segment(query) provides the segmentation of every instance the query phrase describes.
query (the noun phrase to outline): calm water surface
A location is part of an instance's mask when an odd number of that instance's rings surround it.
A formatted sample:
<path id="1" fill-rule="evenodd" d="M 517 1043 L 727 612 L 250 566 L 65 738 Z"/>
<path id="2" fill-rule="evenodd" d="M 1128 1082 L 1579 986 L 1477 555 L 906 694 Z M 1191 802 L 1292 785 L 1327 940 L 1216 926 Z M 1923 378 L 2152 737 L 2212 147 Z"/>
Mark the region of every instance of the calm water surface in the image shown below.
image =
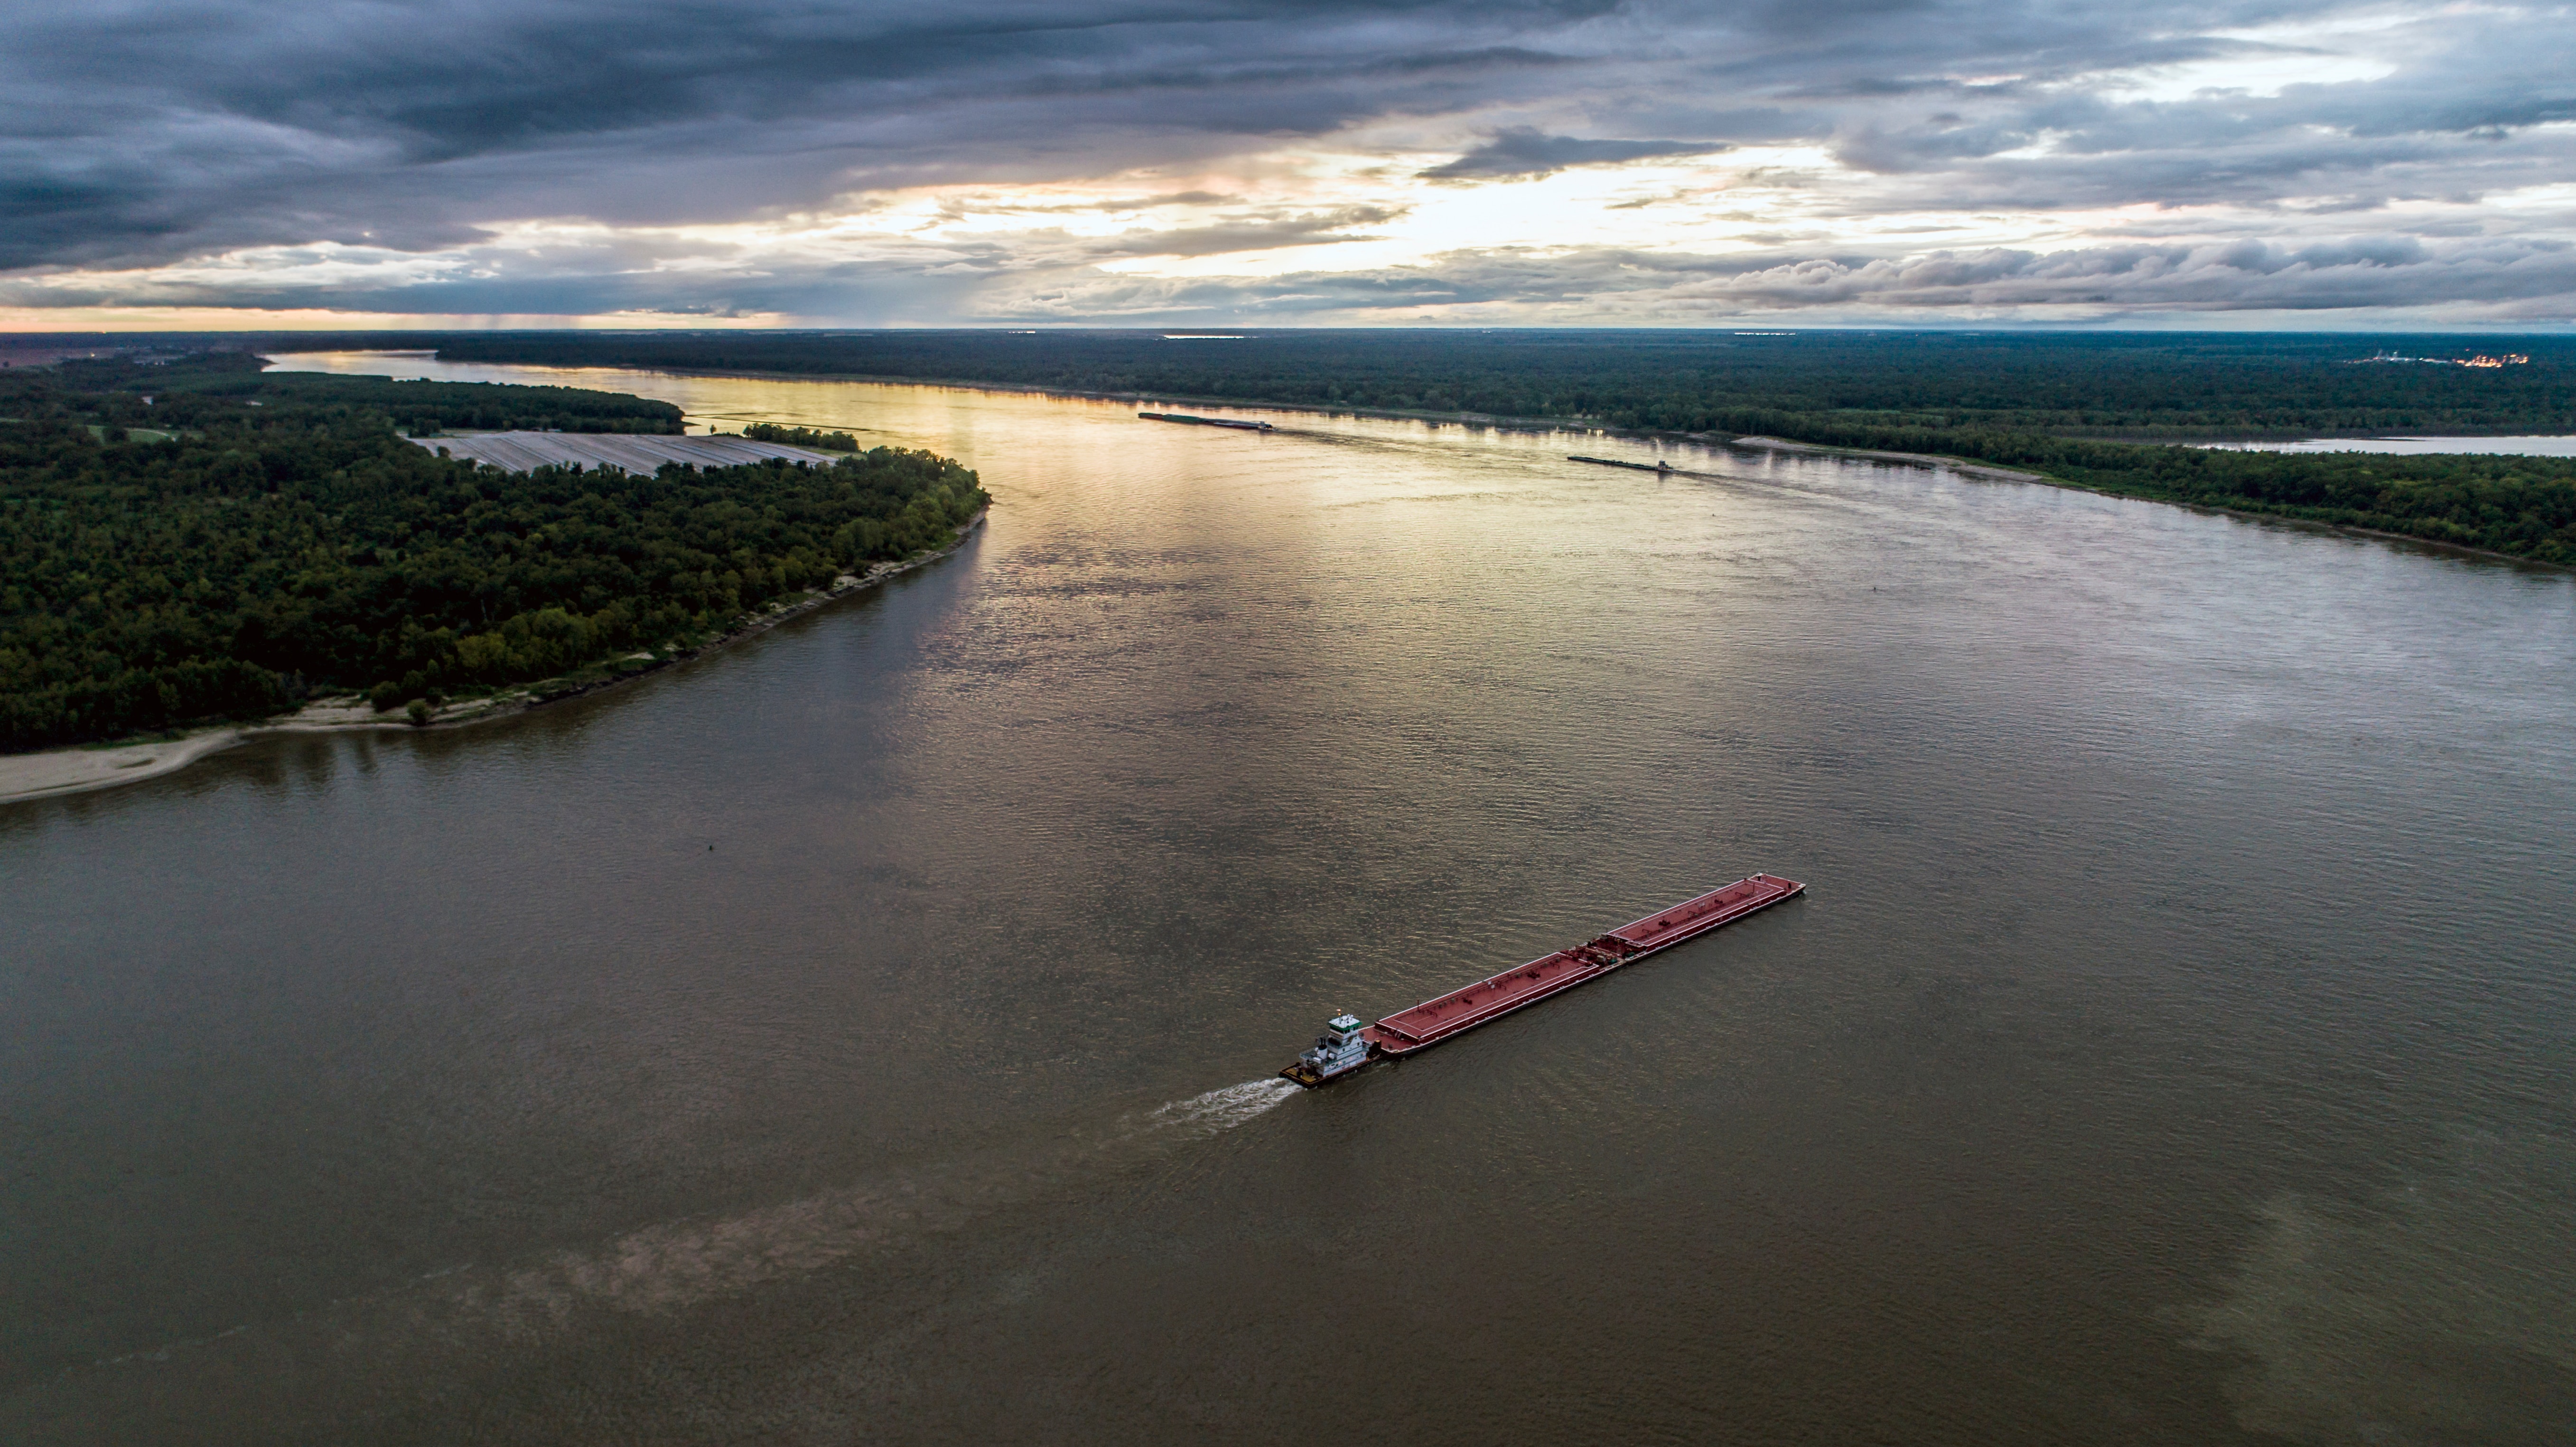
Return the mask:
<path id="1" fill-rule="evenodd" d="M 1413 1441 L 2566 1443 L 2576 1414 L 2576 865 L 2576 591 L 2568 577 L 2065 491 L 1829 460 L 1669 453 L 1697 479 L 1569 465 L 1566 451 L 1652 457 L 1645 444 L 1288 415 L 1266 437 L 1136 422 L 1129 406 L 953 390 L 411 366 L 405 373 L 566 380 L 669 396 L 699 420 L 821 423 L 963 457 L 998 498 L 988 529 L 948 563 L 639 684 L 472 731 L 273 740 L 134 788 L 0 809 L 0 1437 L 15 1442 L 1283 1441 L 1358 1430 Z M 1333 1011 L 1379 1014 L 1755 869 L 1808 880 L 1811 895 L 1418 1058 L 1301 1095 L 1269 1078 Z"/>

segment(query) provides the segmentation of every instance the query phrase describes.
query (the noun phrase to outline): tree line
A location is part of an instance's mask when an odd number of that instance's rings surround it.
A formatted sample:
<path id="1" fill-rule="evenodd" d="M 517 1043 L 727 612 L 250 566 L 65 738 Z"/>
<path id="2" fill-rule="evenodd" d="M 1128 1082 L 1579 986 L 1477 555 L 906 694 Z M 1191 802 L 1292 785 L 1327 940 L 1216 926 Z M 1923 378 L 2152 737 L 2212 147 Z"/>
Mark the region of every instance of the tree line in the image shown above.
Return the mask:
<path id="1" fill-rule="evenodd" d="M 321 389 L 171 391 L 160 382 L 95 372 L 15 373 L 0 377 L 0 749 L 21 750 L 278 713 L 322 692 L 366 691 L 380 708 L 545 679 L 642 651 L 682 649 L 770 602 L 828 584 L 836 575 L 946 544 L 988 499 L 972 472 L 934 454 L 881 447 L 823 467 L 777 463 L 700 471 L 672 464 L 652 475 L 550 468 L 523 475 L 438 456 L 398 435 L 391 410 L 366 402 L 370 380 L 396 405 L 447 418 L 494 407 L 485 393 L 344 377 Z M 507 416 L 542 408 L 611 424 L 654 418 L 662 404 L 592 392 L 500 403 Z"/>
<path id="2" fill-rule="evenodd" d="M 766 423 L 752 423 L 743 428 L 742 435 L 750 439 L 826 451 L 853 452 L 858 451 L 858 442 L 852 433 Z"/>
<path id="3" fill-rule="evenodd" d="M 419 436 L 459 430 L 544 430 L 597 433 L 681 434 L 682 409 L 666 401 L 565 387 L 393 380 L 384 377 L 265 371 L 266 359 L 248 352 L 207 352 L 157 362 L 118 357 L 64 361 L 54 371 L 62 387 L 88 399 L 97 417 L 131 426 L 191 425 L 201 416 L 232 416 L 269 407 L 360 406 L 382 412 L 402 430 Z"/>

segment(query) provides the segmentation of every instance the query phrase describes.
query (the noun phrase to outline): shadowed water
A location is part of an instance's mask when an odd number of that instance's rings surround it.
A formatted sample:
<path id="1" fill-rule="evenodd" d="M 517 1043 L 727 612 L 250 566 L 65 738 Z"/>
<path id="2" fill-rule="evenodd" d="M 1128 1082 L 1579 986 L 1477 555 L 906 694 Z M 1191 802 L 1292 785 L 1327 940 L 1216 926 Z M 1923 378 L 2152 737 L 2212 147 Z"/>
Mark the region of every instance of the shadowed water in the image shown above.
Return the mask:
<path id="1" fill-rule="evenodd" d="M 1693 479 L 1568 464 L 1566 452 L 1652 459 L 1639 443 L 1286 415 L 1268 436 L 1139 423 L 1128 405 L 941 390 L 323 360 L 319 365 L 610 385 L 678 400 L 698 420 L 811 422 L 962 457 L 998 498 L 988 529 L 949 562 L 640 683 L 470 731 L 271 740 L 132 788 L 0 809 L 1 1438 L 39 1442 L 1121 1440 L 1268 1442 L 1366 1428 L 1415 1440 L 2557 1442 L 2576 1397 L 2565 1244 L 2576 1221 L 2570 806 L 2576 803 L 2576 592 L 2567 576 L 2052 489 L 1828 460 L 1667 451 Z M 1304 1094 L 1269 1078 L 1337 1010 L 1376 1016 L 1757 869 L 1807 881 L 1810 895 L 1416 1058 Z"/>

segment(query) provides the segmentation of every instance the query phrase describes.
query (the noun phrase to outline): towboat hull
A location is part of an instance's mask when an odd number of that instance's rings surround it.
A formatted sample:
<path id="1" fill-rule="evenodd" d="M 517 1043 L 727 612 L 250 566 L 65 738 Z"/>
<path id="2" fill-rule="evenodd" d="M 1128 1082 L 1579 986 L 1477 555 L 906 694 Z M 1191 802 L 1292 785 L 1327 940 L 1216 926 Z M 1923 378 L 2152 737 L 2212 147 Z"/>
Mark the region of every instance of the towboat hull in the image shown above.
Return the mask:
<path id="1" fill-rule="evenodd" d="M 1361 1062 L 1328 1072 L 1320 1071 L 1302 1061 L 1295 1063 L 1279 1072 L 1279 1076 L 1307 1088 L 1314 1088 L 1354 1072 L 1367 1062 L 1363 1058 Z"/>

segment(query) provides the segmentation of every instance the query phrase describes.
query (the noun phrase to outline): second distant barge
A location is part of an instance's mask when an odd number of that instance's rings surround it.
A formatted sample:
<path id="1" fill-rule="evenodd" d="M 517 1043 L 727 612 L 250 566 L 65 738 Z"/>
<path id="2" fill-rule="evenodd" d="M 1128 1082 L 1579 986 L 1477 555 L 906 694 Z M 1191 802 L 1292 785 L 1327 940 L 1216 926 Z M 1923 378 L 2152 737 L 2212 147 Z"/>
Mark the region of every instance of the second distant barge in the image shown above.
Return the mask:
<path id="1" fill-rule="evenodd" d="M 1310 1089 L 1355 1070 L 1375 1056 L 1404 1056 L 1442 1041 L 1803 892 L 1803 883 L 1767 874 L 1757 874 L 1666 909 L 1585 942 L 1367 1024 L 1348 1014 L 1334 1016 L 1315 1045 L 1279 1074 Z"/>
<path id="2" fill-rule="evenodd" d="M 1273 424 L 1267 422 L 1200 417 L 1195 415 L 1152 412 L 1140 412 L 1136 415 L 1141 419 L 1183 424 L 1265 432 L 1276 430 Z"/>

